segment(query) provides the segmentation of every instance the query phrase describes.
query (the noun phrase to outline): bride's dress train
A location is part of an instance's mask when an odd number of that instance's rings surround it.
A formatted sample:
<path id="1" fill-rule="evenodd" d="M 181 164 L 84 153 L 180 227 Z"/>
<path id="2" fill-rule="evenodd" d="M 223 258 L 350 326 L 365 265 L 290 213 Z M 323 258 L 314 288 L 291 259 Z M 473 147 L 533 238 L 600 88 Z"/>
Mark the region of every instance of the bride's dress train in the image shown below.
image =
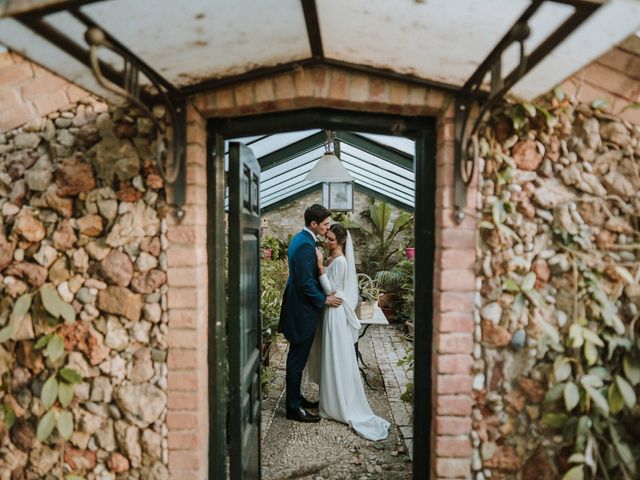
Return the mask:
<path id="1" fill-rule="evenodd" d="M 349 424 L 359 435 L 371 440 L 381 440 L 387 438 L 390 423 L 374 414 L 366 398 L 363 384 L 358 367 L 354 344 L 357 340 L 360 324 L 351 305 L 346 300 L 339 308 L 325 307 L 318 325 L 307 367 L 310 379 L 319 385 L 320 396 L 319 401 L 319 412 L 322 417 Z M 348 266 L 344 256 L 339 256 L 326 268 L 326 277 L 321 277 L 321 282 L 327 294 L 335 291 L 337 296 L 344 298 Z"/>

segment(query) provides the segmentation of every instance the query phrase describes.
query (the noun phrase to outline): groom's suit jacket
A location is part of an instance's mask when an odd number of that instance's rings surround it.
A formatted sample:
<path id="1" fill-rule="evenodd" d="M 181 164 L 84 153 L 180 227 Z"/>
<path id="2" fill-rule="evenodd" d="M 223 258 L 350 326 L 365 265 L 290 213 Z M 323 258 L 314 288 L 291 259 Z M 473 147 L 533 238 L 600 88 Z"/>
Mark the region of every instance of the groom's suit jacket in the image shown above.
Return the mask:
<path id="1" fill-rule="evenodd" d="M 301 343 L 312 337 L 315 333 L 317 319 L 326 299 L 319 281 L 319 270 L 317 265 L 315 240 L 309 232 L 303 230 L 292 238 L 288 250 L 288 257 L 289 277 L 285 288 L 280 315 L 279 331 L 284 333 L 286 339 L 292 343 Z"/>

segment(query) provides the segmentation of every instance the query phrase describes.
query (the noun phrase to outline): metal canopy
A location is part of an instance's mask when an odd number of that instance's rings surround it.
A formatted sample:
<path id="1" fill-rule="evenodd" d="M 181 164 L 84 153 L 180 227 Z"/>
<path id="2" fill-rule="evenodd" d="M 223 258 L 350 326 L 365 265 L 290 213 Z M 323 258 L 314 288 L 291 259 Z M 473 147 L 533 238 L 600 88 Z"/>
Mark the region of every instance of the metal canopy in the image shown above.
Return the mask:
<path id="1" fill-rule="evenodd" d="M 354 0 L 346 3 L 335 0 L 240 0 L 229 2 L 162 0 L 93 0 L 73 1 L 51 0 L 8 0 L 0 11 L 0 42 L 90 90 L 105 96 L 88 74 L 79 70 L 77 57 L 89 47 L 82 37 L 88 23 L 97 25 L 179 91 L 190 93 L 237 80 L 244 75 L 256 76 L 316 63 L 332 64 L 355 69 L 373 70 L 383 75 L 398 76 L 418 82 L 438 85 L 453 91 L 460 89 L 528 7 L 542 5 L 530 20 L 531 35 L 524 41 L 528 54 L 545 42 L 552 33 L 576 13 L 592 10 L 603 4 L 587 21 L 583 18 L 573 26 L 575 33 L 558 45 L 563 39 L 556 39 L 533 72 L 515 85 L 513 92 L 528 99 L 542 94 L 639 28 L 640 6 L 636 0 L 403 0 L 390 4 L 384 0 Z M 505 52 L 503 68 L 510 70 L 518 64 L 517 47 Z M 117 71 L 122 62 L 105 54 L 102 59 Z M 51 44 L 68 53 L 52 54 Z"/>
<path id="2" fill-rule="evenodd" d="M 122 95 L 147 113 L 154 96 L 161 99 L 170 115 L 167 131 L 176 132 L 164 156 L 158 155 L 158 168 L 164 172 L 165 162 L 173 174 L 165 177 L 166 183 L 174 186 L 174 202 L 179 208 L 185 199 L 184 142 L 186 129 L 183 117 L 187 95 L 250 79 L 322 64 L 441 88 L 456 95 L 456 192 L 457 218 L 460 222 L 464 215 L 461 208 L 475 164 L 473 141 L 478 122 L 468 131 L 472 104 L 482 104 L 482 113 L 509 91 L 528 100 L 548 90 L 637 30 L 640 25 L 640 1 L 630 0 L 402 0 L 390 4 L 384 0 L 275 0 L 220 2 L 208 0 L 75 0 L 7 0 L 0 8 L 0 42 L 73 82 L 112 101 Z"/>
<path id="3" fill-rule="evenodd" d="M 353 175 L 356 190 L 386 201 L 406 210 L 413 211 L 414 205 L 415 185 L 413 168 L 415 147 L 415 142 L 407 138 L 348 132 L 336 132 L 336 139 L 339 143 L 340 158 L 344 166 Z M 326 137 L 322 130 L 307 130 L 298 132 L 283 133 L 256 137 L 247 137 L 232 139 L 244 143 L 253 150 L 261 166 L 260 189 L 260 205 L 263 213 L 271 210 L 321 188 L 321 183 L 305 181 L 305 177 L 325 152 L 324 145 Z M 404 152 L 390 145 L 401 146 Z M 225 163 L 228 163 L 228 151 L 225 155 Z"/>

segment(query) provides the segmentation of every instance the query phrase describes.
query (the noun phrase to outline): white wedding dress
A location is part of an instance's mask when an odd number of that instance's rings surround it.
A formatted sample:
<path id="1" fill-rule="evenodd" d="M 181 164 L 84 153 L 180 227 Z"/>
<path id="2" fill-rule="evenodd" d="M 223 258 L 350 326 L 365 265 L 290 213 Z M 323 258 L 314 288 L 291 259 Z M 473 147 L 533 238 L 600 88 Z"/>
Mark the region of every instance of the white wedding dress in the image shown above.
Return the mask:
<path id="1" fill-rule="evenodd" d="M 370 440 L 381 440 L 387 438 L 390 423 L 374 414 L 370 407 L 366 397 L 357 361 L 354 345 L 358 338 L 360 323 L 354 311 L 354 307 L 357 300 L 357 287 L 355 276 L 355 263 L 348 262 L 344 256 L 339 256 L 326 269 L 326 274 L 319 278 L 326 294 L 334 293 L 344 301 L 340 307 L 324 307 L 317 329 L 307 365 L 310 380 L 320 385 L 319 412 L 321 417 L 349 424 L 358 434 Z M 355 301 L 352 296 L 355 288 Z"/>

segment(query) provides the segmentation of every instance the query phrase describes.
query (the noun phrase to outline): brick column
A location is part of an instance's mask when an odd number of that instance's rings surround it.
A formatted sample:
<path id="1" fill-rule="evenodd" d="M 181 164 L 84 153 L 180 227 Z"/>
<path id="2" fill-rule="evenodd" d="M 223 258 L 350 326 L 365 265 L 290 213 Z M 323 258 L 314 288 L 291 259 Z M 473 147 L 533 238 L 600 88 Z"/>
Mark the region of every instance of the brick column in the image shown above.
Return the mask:
<path id="1" fill-rule="evenodd" d="M 467 215 L 461 226 L 454 222 L 454 145 L 455 133 L 453 119 L 453 108 L 449 108 L 445 114 L 438 119 L 437 136 L 436 251 L 434 278 L 434 349 L 433 366 L 435 382 L 434 389 L 434 420 L 432 466 L 438 479 L 459 478 L 471 479 L 471 450 L 472 375 L 474 318 L 473 314 L 476 285 L 475 271 L 476 251 L 475 188 L 469 188 L 465 211 Z"/>
<path id="2" fill-rule="evenodd" d="M 206 120 L 189 104 L 187 115 L 187 192 L 184 218 L 179 223 L 173 216 L 169 216 L 168 241 L 168 281 L 169 343 L 168 366 L 168 409 L 167 420 L 169 448 L 169 467 L 172 478 L 183 480 L 207 479 L 208 460 L 208 435 L 207 330 L 208 310 L 206 232 L 207 177 L 206 172 Z"/>

